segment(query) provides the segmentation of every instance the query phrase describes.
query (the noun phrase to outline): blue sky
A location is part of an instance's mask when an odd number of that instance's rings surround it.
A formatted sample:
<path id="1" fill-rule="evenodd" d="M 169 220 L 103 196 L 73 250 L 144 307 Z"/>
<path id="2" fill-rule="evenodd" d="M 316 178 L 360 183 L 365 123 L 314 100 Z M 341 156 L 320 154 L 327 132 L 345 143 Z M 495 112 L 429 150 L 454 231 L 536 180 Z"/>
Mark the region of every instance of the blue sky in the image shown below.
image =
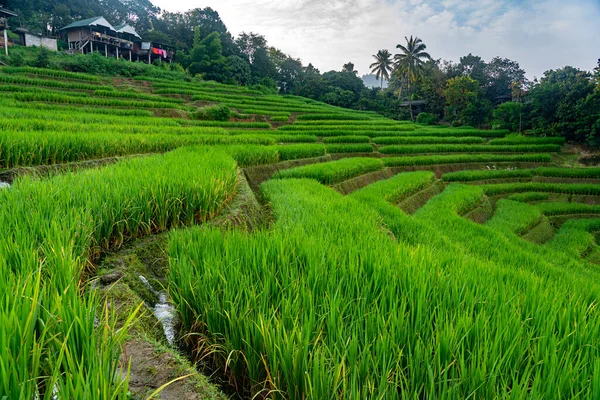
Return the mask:
<path id="1" fill-rule="evenodd" d="M 462 56 L 472 52 L 488 60 L 497 55 L 518 61 L 527 72 L 528 77 L 541 76 L 545 70 L 570 65 L 589 70 L 593 69 L 600 55 L 600 0 L 328 0 L 207 0 L 200 2 L 196 0 L 153 0 L 154 4 L 168 11 L 184 11 L 191 8 L 209 6 L 217 10 L 233 35 L 251 31 L 265 35 L 270 44 L 299 59 L 305 64 L 310 62 L 323 72 L 333 69 L 339 70 L 344 63 L 352 61 L 360 74 L 367 73 L 373 55 L 380 49 L 387 49 L 394 53 L 396 44 L 404 41 L 404 36 L 417 35 L 425 42 L 432 57 L 457 61 Z"/>

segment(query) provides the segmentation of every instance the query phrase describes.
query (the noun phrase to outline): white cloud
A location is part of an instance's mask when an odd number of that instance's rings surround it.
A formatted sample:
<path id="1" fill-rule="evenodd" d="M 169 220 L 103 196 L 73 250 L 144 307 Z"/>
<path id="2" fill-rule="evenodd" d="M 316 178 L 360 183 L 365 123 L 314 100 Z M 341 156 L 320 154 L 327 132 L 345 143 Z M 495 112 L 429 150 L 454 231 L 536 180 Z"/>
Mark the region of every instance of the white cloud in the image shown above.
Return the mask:
<path id="1" fill-rule="evenodd" d="M 566 2 L 559 0 L 533 0 L 526 2 L 505 0 L 291 0 L 205 0 L 201 6 L 210 6 L 218 12 L 234 36 L 243 31 L 252 31 L 265 35 L 270 44 L 295 57 L 301 58 L 306 65 L 310 62 L 322 71 L 341 68 L 348 61 L 353 61 L 360 73 L 367 73 L 372 54 L 385 47 L 394 53 L 396 44 L 404 41 L 404 36 L 417 35 L 427 44 L 429 53 L 435 58 L 458 60 L 460 56 L 470 53 L 476 54 L 487 60 L 497 55 L 518 61 L 530 77 L 539 76 L 547 69 L 561 67 L 568 64 L 584 69 L 592 69 L 600 55 L 597 40 L 600 35 L 600 5 L 594 0 Z M 156 5 L 170 11 L 184 11 L 199 5 L 194 0 L 153 0 Z"/>

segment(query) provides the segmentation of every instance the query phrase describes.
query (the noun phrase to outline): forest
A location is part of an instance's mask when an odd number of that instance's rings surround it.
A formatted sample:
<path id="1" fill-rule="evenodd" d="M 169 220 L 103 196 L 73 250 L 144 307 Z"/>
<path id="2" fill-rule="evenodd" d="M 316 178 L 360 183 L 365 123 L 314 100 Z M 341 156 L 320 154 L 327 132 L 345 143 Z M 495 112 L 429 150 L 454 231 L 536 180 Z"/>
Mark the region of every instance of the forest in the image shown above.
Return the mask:
<path id="1" fill-rule="evenodd" d="M 147 40 L 174 46 L 177 50 L 174 64 L 162 66 L 168 70 L 222 83 L 248 86 L 257 85 L 275 92 L 302 96 L 347 108 L 373 111 L 390 118 L 430 124 L 441 123 L 503 129 L 537 135 L 562 136 L 568 141 L 596 146 L 600 146 L 600 58 L 595 71 L 584 71 L 571 66 L 546 71 L 542 77 L 530 80 L 517 61 L 497 56 L 488 61 L 470 53 L 460 58 L 457 62 L 439 59 L 427 52 L 426 45 L 421 39 L 411 36 L 403 38 L 392 52 L 386 49 L 374 50 L 372 72 L 381 83 L 379 88 L 367 88 L 350 61 L 342 65 L 340 71 L 321 72 L 314 66 L 269 45 L 266 37 L 258 33 L 244 32 L 234 38 L 215 9 L 197 8 L 181 13 L 161 10 L 148 0 L 100 0 L 4 0 L 3 6 L 17 12 L 16 24 L 42 34 L 57 35 L 60 28 L 76 20 L 103 14 L 112 23 L 129 23 Z M 75 62 L 42 54 L 44 66 L 81 72 L 135 75 L 135 69 L 103 63 L 104 71 L 94 71 L 102 61 L 83 60 Z M 40 64 L 37 57 L 31 61 L 17 53 L 15 60 L 8 60 L 9 65 Z"/>

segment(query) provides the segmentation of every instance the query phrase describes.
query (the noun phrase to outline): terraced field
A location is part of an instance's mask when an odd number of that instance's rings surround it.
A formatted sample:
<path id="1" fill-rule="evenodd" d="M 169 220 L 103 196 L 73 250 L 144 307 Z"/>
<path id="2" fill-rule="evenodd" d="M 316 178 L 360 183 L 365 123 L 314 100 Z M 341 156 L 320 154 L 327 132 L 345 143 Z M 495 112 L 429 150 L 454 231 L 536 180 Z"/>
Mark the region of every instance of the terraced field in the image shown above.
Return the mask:
<path id="1" fill-rule="evenodd" d="M 0 286 L 2 290 L 0 312 L 0 398 L 130 398 L 127 366 L 118 361 L 128 328 L 137 324 L 146 302 L 122 319 L 115 316 L 114 304 L 103 297 L 97 277 L 104 254 L 141 238 L 168 231 L 169 268 L 164 272 L 164 285 L 179 316 L 177 342 L 243 398 L 336 399 L 457 398 L 600 398 L 600 323 L 599 296 L 600 168 L 573 167 L 577 154 L 559 138 L 522 137 L 506 131 L 424 126 L 389 120 L 372 113 L 342 109 L 300 97 L 268 95 L 251 89 L 206 82 L 178 82 L 148 79 L 118 80 L 59 71 L 4 67 L 0 73 L 0 180 L 6 182 L 0 192 Z M 233 119 L 223 122 L 191 119 L 201 107 L 221 103 L 236 111 Z"/>

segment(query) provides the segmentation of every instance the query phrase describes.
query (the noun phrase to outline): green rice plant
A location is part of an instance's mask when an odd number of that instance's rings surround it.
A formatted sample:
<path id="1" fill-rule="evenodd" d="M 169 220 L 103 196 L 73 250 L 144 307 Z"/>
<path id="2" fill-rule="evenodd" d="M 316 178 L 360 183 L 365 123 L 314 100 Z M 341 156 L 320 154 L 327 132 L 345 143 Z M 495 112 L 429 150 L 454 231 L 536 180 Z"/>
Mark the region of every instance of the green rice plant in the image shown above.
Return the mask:
<path id="1" fill-rule="evenodd" d="M 534 154 L 512 155 L 484 154 L 460 154 L 456 155 L 424 156 L 391 157 L 383 159 L 385 164 L 390 167 L 428 165 L 445 164 L 470 163 L 485 163 L 508 162 L 527 162 L 546 163 L 551 161 L 551 156 L 548 154 Z"/>
<path id="2" fill-rule="evenodd" d="M 513 233 L 518 235 L 522 235 L 539 223 L 542 217 L 542 213 L 539 208 L 526 204 L 526 203 L 503 199 L 500 199 L 496 204 L 496 210 L 493 217 L 485 223 L 486 225 L 493 229 L 503 232 Z"/>
<path id="3" fill-rule="evenodd" d="M 325 155 L 326 151 L 324 146 L 319 144 L 294 144 L 290 145 L 286 145 L 278 146 L 278 150 L 280 157 L 280 161 L 307 158 L 317 157 Z"/>
<path id="4" fill-rule="evenodd" d="M 359 135 L 367 134 L 364 132 L 372 132 L 375 134 L 369 136 L 385 136 L 389 135 L 389 132 L 402 132 L 415 131 L 415 127 L 411 125 L 387 125 L 383 126 L 374 125 L 370 126 L 364 125 L 328 125 L 323 127 L 323 129 L 319 129 L 312 125 L 297 125 L 293 124 L 279 127 L 279 130 L 293 131 L 328 132 L 318 136 L 336 136 L 335 132 L 343 132 L 336 135 L 350 134 L 354 134 L 355 131 L 361 133 L 355 133 Z"/>
<path id="5" fill-rule="evenodd" d="M 158 134 L 148 135 L 130 134 L 94 133 L 47 132 L 31 131 L 13 132 L 0 131 L 0 169 L 6 169 L 24 166 L 33 166 L 73 162 L 93 159 L 136 154 L 165 152 L 181 147 L 203 144 L 208 145 L 249 144 L 274 145 L 276 141 L 271 137 L 247 135 L 238 135 L 233 137 L 217 135 L 170 135 Z"/>
<path id="6" fill-rule="evenodd" d="M 575 219 L 566 221 L 549 241 L 542 246 L 562 253 L 571 255 L 573 257 L 581 257 L 596 247 L 594 235 L 590 231 L 599 229 L 598 220 L 579 220 Z"/>
<path id="7" fill-rule="evenodd" d="M 369 144 L 326 144 L 325 146 L 327 153 L 372 153 L 374 150 L 373 146 Z"/>
<path id="8" fill-rule="evenodd" d="M 441 145 L 411 145 L 401 146 L 402 145 L 393 146 L 395 145 L 380 147 L 378 151 L 384 154 L 388 154 L 443 153 L 463 153 L 468 152 L 481 153 L 485 152 L 502 153 L 537 153 L 560 152 L 560 146 L 556 145 L 512 145 L 500 146 L 478 145 L 439 144 Z"/>
<path id="9" fill-rule="evenodd" d="M 547 167 L 539 167 L 534 170 L 534 173 L 539 176 L 553 177 L 568 178 L 591 179 L 600 179 L 600 168 L 569 168 Z"/>
<path id="10" fill-rule="evenodd" d="M 426 136 L 393 136 L 389 137 L 375 137 L 371 140 L 377 144 L 383 145 L 402 144 L 475 144 L 482 144 L 485 140 L 480 137 L 448 137 Z"/>
<path id="11" fill-rule="evenodd" d="M 546 215 L 552 216 L 557 215 L 585 214 L 600 214 L 600 205 L 593 204 L 575 203 L 551 202 L 545 202 L 535 205 L 540 211 Z"/>
<path id="12" fill-rule="evenodd" d="M 489 142 L 490 145 L 512 145 L 535 144 L 550 144 L 565 145 L 565 140 L 561 137 L 529 137 L 517 134 L 511 134 L 501 139 L 494 139 Z"/>
<path id="13" fill-rule="evenodd" d="M 267 135 L 278 136 L 283 133 L 276 130 L 270 129 L 269 128 L 265 129 L 254 129 L 234 128 L 224 127 L 229 135 L 233 135 L 246 134 L 250 133 L 260 135 Z M 301 136 L 311 136 L 309 135 L 298 135 Z M 291 136 L 290 134 L 286 136 Z"/>
<path id="14" fill-rule="evenodd" d="M 63 81 L 44 79 L 30 78 L 25 76 L 0 74 L 0 82 L 9 84 L 34 86 L 83 90 L 93 90 L 114 91 L 114 87 L 96 84 L 75 82 Z"/>
<path id="15" fill-rule="evenodd" d="M 431 126 L 425 127 L 420 127 L 417 131 L 420 136 L 424 133 L 429 133 L 441 136 L 445 134 L 449 136 L 469 136 L 492 137 L 504 137 L 509 134 L 510 134 L 510 130 L 485 130 L 475 129 L 463 127 L 454 128 L 442 127 L 435 128 Z"/>
<path id="16" fill-rule="evenodd" d="M 69 122 L 31 119 L 27 120 L 13 119 L 0 120 L 0 129 L 4 130 L 19 131 L 28 131 L 32 130 L 41 131 L 65 131 L 85 133 L 115 133 L 148 134 L 174 134 L 178 135 L 197 134 L 203 134 L 226 135 L 226 130 L 216 127 L 193 127 L 167 126 L 162 126 L 156 123 L 152 125 L 142 124 L 128 124 L 116 123 L 116 124 L 92 122 L 82 124 L 77 122 Z M 245 132 L 252 134 L 253 130 Z"/>
<path id="17" fill-rule="evenodd" d="M 344 197 L 310 180 L 284 179 L 268 181 L 261 187 L 272 208 L 275 221 L 271 232 L 246 233 L 198 228 L 171 235 L 169 288 L 187 330 L 199 326 L 201 336 L 198 351 L 245 382 L 243 396 L 251 398 L 266 387 L 276 399 L 330 398 L 332 393 L 342 398 L 366 398 L 397 399 L 399 391 L 411 398 L 467 397 L 473 393 L 482 398 L 505 398 L 517 392 L 526 397 L 544 398 L 568 396 L 574 390 L 592 396 L 590 380 L 595 370 L 596 347 L 588 345 L 600 330 L 593 307 L 598 287 L 592 278 L 598 274 L 583 269 L 577 260 L 565 272 L 565 256 L 473 223 L 455 214 L 474 205 L 484 196 L 480 188 L 456 185 L 417 218 L 403 217 L 399 208 L 375 209 L 352 196 Z M 549 258 L 556 256 L 556 265 L 541 257 L 528 256 L 523 248 L 534 249 Z M 443 225 L 455 239 L 451 241 L 429 224 Z M 417 247 L 404 244 L 404 236 L 423 241 Z M 480 370 L 495 370 L 494 374 L 473 379 Z M 572 327 L 577 320 L 579 337 L 561 326 Z M 563 388 L 565 368 L 574 378 Z M 541 357 L 557 360 L 555 366 L 538 362 Z M 441 249 L 464 249 L 456 252 L 427 247 L 432 242 Z M 434 235 L 422 236 L 419 232 L 422 226 Z M 390 237 L 389 225 L 400 241 Z M 538 346 L 530 345 L 537 340 L 546 341 Z"/>
<path id="18" fill-rule="evenodd" d="M 534 192 L 560 193 L 565 194 L 592 195 L 600 195 L 600 185 L 588 184 L 574 184 L 552 183 L 528 182 L 522 183 L 489 184 L 479 186 L 489 195 L 496 195 L 509 193 Z"/>
<path id="19" fill-rule="evenodd" d="M 2 67 L 2 73 L 11 74 L 28 74 L 67 79 L 80 80 L 96 82 L 100 81 L 98 76 L 89 74 L 68 72 L 66 71 L 41 68 L 27 67 Z"/>
<path id="20" fill-rule="evenodd" d="M 301 119 L 294 122 L 294 126 L 313 126 L 320 127 L 318 126 L 339 125 L 344 125 L 367 126 L 379 126 L 384 127 L 388 125 L 398 125 L 400 124 L 407 125 L 411 124 L 407 121 L 397 121 L 385 119 L 379 120 L 355 120 L 351 119 L 343 120 L 303 120 Z"/>
<path id="21" fill-rule="evenodd" d="M 64 96 L 68 96 L 74 98 L 90 97 L 89 93 L 83 92 L 74 92 L 60 91 L 56 90 L 25 86 L 15 85 L 0 85 L 0 92 L 8 92 L 8 96 L 17 97 L 17 94 L 39 94 L 49 96 L 51 96 L 55 94 Z"/>
<path id="22" fill-rule="evenodd" d="M 524 203 L 538 201 L 544 201 L 549 199 L 549 193 L 533 192 L 524 192 L 522 193 L 518 193 L 508 196 L 507 199 L 510 200 L 522 202 Z"/>
<path id="23" fill-rule="evenodd" d="M 47 110 L 56 111 L 52 114 L 53 118 L 57 112 L 68 113 L 71 119 L 82 119 L 89 118 L 89 114 L 99 114 L 103 115 L 103 120 L 109 119 L 108 116 L 148 117 L 154 117 L 154 112 L 146 110 L 125 109 L 105 108 L 97 107 L 75 106 L 39 103 L 20 103 L 22 106 L 26 106 L 30 110 Z M 160 121 L 163 124 L 170 124 L 164 119 Z M 156 123 L 155 118 L 153 123 Z M 136 123 L 140 121 L 137 119 Z"/>
<path id="24" fill-rule="evenodd" d="M 495 179 L 518 178 L 530 178 L 534 176 L 533 169 L 499 169 L 501 170 L 492 169 L 490 170 L 467 170 L 447 173 L 442 176 L 442 180 L 449 182 L 466 182 L 484 180 Z"/>
<path id="25" fill-rule="evenodd" d="M 245 108 L 240 110 L 242 112 L 246 114 L 261 115 L 269 116 L 274 117 L 278 116 L 285 117 L 289 118 L 290 114 L 290 112 L 286 111 L 273 111 L 261 109 L 255 109 Z"/>
<path id="26" fill-rule="evenodd" d="M 276 179 L 293 178 L 307 178 L 314 179 L 324 184 L 335 184 L 351 178 L 371 172 L 383 169 L 384 166 L 381 160 L 372 158 L 350 158 L 340 160 L 303 166 L 280 171 L 272 177 Z"/>
<path id="27" fill-rule="evenodd" d="M 79 283 L 96 250 L 120 245 L 124 240 L 196 221 L 203 221 L 220 210 L 235 190 L 237 175 L 235 162 L 224 153 L 205 148 L 196 148 L 176 151 L 163 156 L 133 159 L 104 168 L 57 176 L 44 180 L 25 178 L 14 183 L 10 190 L 0 191 L 0 225 L 6 234 L 0 239 L 0 284 L 4 296 L 0 313 L 0 341 L 2 345 L 0 393 L 21 398 L 80 398 L 129 399 L 127 372 L 119 367 L 120 349 L 134 315 L 120 328 L 99 304 L 94 292 L 84 291 Z"/>
<path id="28" fill-rule="evenodd" d="M 212 121 L 194 120 L 190 120 L 178 119 L 177 122 L 181 125 L 190 126 L 201 126 L 218 127 L 231 128 L 254 129 L 271 129 L 271 124 L 264 122 L 247 122 L 225 121 Z"/>
<path id="29" fill-rule="evenodd" d="M 274 116 L 270 118 L 270 121 L 277 122 L 287 122 L 289 119 L 289 117 L 283 116 Z"/>
<path id="30" fill-rule="evenodd" d="M 324 137 L 323 139 L 323 143 L 370 143 L 370 138 L 367 136 L 356 136 L 352 135 L 350 136 L 342 136 Z"/>
<path id="31" fill-rule="evenodd" d="M 110 91 L 104 90 L 94 90 L 94 96 L 101 97 L 107 97 L 120 98 L 133 99 L 163 102 L 180 103 L 184 103 L 184 100 L 174 98 L 164 97 L 131 91 L 118 91 L 114 90 Z"/>
<path id="32" fill-rule="evenodd" d="M 369 120 L 369 116 L 346 113 L 348 114 L 305 114 L 297 116 L 297 120 L 338 120 L 342 121 Z"/>
<path id="33" fill-rule="evenodd" d="M 231 145 L 229 146 L 224 146 L 223 149 L 227 154 L 234 158 L 240 167 L 244 167 L 267 164 L 276 163 L 279 159 L 278 146 L 239 145 Z"/>
<path id="34" fill-rule="evenodd" d="M 125 100 L 113 99 L 74 97 L 72 94 L 68 95 L 56 93 L 44 93 L 16 93 L 15 97 L 17 100 L 26 102 L 33 101 L 41 101 L 55 103 L 77 104 L 84 105 L 94 105 L 101 106 L 141 108 L 168 108 L 185 109 L 190 108 L 183 105 L 166 102 Z"/>
<path id="35" fill-rule="evenodd" d="M 444 174 L 442 179 L 446 181 L 472 181 L 494 179 L 517 178 L 528 178 L 538 176 L 568 178 L 600 178 L 600 169 L 596 168 L 569 168 L 547 167 L 540 167 L 535 169 L 526 169 L 492 170 L 470 171 L 461 171 Z"/>
<path id="36" fill-rule="evenodd" d="M 367 186 L 352 193 L 351 196 L 358 199 L 363 199 L 367 202 L 374 197 L 382 199 L 386 202 L 394 204 L 399 202 L 430 185 L 435 181 L 435 177 L 434 173 L 427 171 L 417 171 L 398 174 L 391 178 L 379 181 Z"/>
<path id="37" fill-rule="evenodd" d="M 273 137 L 277 142 L 282 143 L 316 143 L 318 139 L 316 136 L 304 135 L 274 135 Z"/>

